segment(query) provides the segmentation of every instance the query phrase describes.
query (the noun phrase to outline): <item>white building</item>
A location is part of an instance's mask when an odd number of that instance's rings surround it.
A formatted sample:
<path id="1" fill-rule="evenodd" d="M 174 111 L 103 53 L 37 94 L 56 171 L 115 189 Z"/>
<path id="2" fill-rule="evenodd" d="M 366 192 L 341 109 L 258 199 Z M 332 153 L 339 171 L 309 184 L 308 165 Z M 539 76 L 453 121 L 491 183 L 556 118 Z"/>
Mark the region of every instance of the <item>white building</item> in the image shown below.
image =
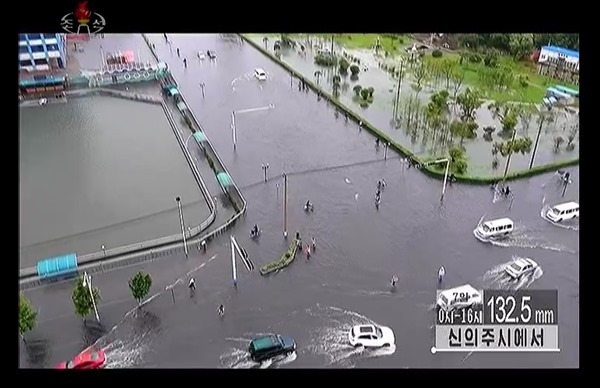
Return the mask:
<path id="1" fill-rule="evenodd" d="M 561 61 L 567 69 L 579 72 L 579 52 L 555 46 L 543 46 L 541 49 L 538 62 L 540 64 L 559 64 Z"/>

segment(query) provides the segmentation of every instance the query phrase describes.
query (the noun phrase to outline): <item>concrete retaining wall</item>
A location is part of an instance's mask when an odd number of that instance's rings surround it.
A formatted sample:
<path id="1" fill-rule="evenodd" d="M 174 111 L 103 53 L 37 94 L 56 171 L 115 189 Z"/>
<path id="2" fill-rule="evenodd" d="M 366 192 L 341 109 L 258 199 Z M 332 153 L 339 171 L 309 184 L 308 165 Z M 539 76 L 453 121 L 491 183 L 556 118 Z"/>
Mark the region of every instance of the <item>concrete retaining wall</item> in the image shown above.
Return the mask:
<path id="1" fill-rule="evenodd" d="M 185 146 L 184 141 L 177 130 L 176 124 L 169 110 L 162 99 L 157 97 L 109 89 L 96 88 L 94 89 L 84 89 L 67 92 L 70 97 L 82 97 L 92 95 L 105 95 L 149 103 L 160 104 L 166 115 L 170 125 L 179 144 L 203 196 L 209 208 L 210 213 L 206 220 L 199 225 L 192 228 L 188 231 L 185 231 L 187 239 L 191 239 L 197 236 L 205 230 L 214 222 L 216 215 L 216 207 L 213 199 L 195 165 L 189 152 Z M 88 264 L 107 260 L 129 254 L 133 254 L 169 244 L 183 242 L 182 234 L 177 234 L 147 241 L 109 249 L 80 256 L 78 256 L 78 263 L 79 267 Z M 20 269 L 19 276 L 22 280 L 29 278 L 37 277 L 37 271 L 36 267 L 28 267 L 30 268 Z"/>

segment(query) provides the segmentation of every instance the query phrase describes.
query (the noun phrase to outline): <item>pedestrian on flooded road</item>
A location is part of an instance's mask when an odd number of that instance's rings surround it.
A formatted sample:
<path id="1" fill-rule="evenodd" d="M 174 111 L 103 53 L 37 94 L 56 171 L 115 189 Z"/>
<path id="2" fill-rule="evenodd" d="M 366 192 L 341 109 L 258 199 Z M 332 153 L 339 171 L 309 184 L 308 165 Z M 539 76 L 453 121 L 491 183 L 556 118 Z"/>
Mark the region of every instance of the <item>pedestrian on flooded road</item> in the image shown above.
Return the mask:
<path id="1" fill-rule="evenodd" d="M 192 276 L 189 281 L 189 285 L 188 286 L 190 290 L 194 290 L 195 292 L 196 288 L 195 284 L 195 280 Z"/>
<path id="2" fill-rule="evenodd" d="M 180 57 L 180 49 L 178 48 L 177 47 L 176 52 L 178 57 Z"/>
<path id="3" fill-rule="evenodd" d="M 309 245 L 307 243 L 306 248 L 306 256 L 307 260 L 310 260 L 311 254 L 311 249 Z"/>
<path id="4" fill-rule="evenodd" d="M 185 57 L 183 60 L 184 67 L 188 68 L 187 67 L 187 60 Z"/>
<path id="5" fill-rule="evenodd" d="M 314 236 L 312 239 L 312 248 L 314 252 L 316 249 L 316 239 Z"/>

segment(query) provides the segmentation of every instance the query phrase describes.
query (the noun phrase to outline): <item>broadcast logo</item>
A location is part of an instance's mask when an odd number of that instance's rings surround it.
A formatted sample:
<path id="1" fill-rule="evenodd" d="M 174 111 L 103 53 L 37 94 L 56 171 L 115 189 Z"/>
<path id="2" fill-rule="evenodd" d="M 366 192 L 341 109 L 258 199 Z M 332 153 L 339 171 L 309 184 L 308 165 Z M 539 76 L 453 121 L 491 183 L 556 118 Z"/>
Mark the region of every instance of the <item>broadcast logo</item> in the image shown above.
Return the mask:
<path id="1" fill-rule="evenodd" d="M 93 34 L 98 33 L 103 30 L 106 24 L 105 18 L 101 15 L 95 12 L 91 12 L 88 7 L 88 2 L 84 1 L 79 3 L 75 11 L 67 14 L 61 18 L 61 26 L 66 32 L 74 34 L 84 34 L 82 33 Z"/>

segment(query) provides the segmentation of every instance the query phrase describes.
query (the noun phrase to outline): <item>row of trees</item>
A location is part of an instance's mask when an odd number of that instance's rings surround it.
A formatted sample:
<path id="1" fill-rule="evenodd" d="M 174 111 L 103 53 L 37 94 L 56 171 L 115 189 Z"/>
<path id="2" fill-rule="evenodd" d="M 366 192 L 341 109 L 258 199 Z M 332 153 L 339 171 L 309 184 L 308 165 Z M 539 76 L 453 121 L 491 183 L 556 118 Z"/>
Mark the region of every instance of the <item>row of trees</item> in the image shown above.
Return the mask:
<path id="1" fill-rule="evenodd" d="M 550 44 L 575 50 L 579 50 L 579 34 L 533 34 L 529 33 L 521 34 L 511 34 L 499 33 L 491 34 L 461 34 L 457 35 L 458 42 L 463 47 L 476 50 L 481 49 L 495 49 L 507 54 L 519 60 L 542 46 Z"/>
<path id="2" fill-rule="evenodd" d="M 99 304 L 101 300 L 100 290 L 96 287 L 91 287 L 91 293 L 89 285 L 85 284 L 83 277 L 79 277 L 72 292 L 72 300 L 76 314 L 84 318 L 92 313 L 95 305 Z M 19 300 L 19 333 L 25 342 L 25 334 L 30 331 L 36 326 L 38 313 L 29 300 L 28 300 L 21 294 Z M 132 296 L 140 306 L 142 301 L 148 294 L 152 285 L 152 277 L 148 274 L 140 271 L 131 278 L 128 283 Z"/>

